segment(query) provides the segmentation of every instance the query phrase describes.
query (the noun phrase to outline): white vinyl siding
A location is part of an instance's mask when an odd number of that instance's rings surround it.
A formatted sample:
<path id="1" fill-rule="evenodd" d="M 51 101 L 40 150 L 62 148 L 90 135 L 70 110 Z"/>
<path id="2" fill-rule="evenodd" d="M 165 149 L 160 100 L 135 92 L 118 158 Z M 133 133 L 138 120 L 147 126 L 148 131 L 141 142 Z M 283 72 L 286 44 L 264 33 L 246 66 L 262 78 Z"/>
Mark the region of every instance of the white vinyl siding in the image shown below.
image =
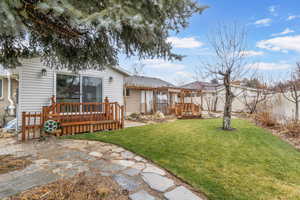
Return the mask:
<path id="1" fill-rule="evenodd" d="M 39 58 L 34 58 L 36 59 L 24 60 L 22 62 L 23 66 L 19 68 L 20 75 L 19 90 L 18 118 L 20 119 L 22 112 L 41 112 L 42 106 L 46 106 L 50 104 L 52 95 L 56 95 L 56 73 L 63 73 L 60 71 L 55 71 L 47 68 L 47 75 L 42 77 L 41 70 L 46 67 L 41 63 Z M 123 93 L 124 75 L 110 68 L 108 68 L 103 71 L 90 70 L 84 72 L 80 72 L 80 76 L 86 76 L 102 78 L 103 82 L 103 98 L 108 97 L 110 102 L 117 102 L 122 105 L 124 104 L 123 99 Z M 113 81 L 109 81 L 109 77 L 113 77 Z M 19 119 L 19 124 L 21 123 Z"/>

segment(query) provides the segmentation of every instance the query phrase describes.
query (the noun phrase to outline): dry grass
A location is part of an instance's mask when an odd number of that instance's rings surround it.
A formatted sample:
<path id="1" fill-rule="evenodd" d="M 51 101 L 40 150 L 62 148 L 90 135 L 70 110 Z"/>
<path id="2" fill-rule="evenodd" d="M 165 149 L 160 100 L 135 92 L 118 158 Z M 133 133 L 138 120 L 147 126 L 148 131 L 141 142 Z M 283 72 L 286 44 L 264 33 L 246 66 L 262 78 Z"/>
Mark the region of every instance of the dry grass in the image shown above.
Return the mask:
<path id="1" fill-rule="evenodd" d="M 0 155 L 0 174 L 2 174 L 7 173 L 12 171 L 24 169 L 24 168 L 32 163 L 31 161 L 27 159 L 29 157 L 16 157 L 12 155 Z"/>
<path id="2" fill-rule="evenodd" d="M 283 133 L 291 137 L 297 138 L 300 137 L 300 122 L 295 121 L 291 121 L 287 123 L 286 123 L 282 126 L 282 130 L 284 130 L 280 133 Z"/>
<path id="3" fill-rule="evenodd" d="M 254 115 L 254 119 L 256 122 L 257 123 L 263 126 L 269 127 L 273 127 L 277 124 L 276 120 L 275 120 L 270 112 L 258 112 L 258 113 Z"/>
<path id="4" fill-rule="evenodd" d="M 86 176 L 83 172 L 81 174 L 69 179 L 60 180 L 50 184 L 32 189 L 33 190 L 26 191 L 17 196 L 11 198 L 11 200 L 73 200 L 128 200 L 128 192 L 121 189 L 119 187 L 111 178 L 98 176 L 90 177 Z"/>

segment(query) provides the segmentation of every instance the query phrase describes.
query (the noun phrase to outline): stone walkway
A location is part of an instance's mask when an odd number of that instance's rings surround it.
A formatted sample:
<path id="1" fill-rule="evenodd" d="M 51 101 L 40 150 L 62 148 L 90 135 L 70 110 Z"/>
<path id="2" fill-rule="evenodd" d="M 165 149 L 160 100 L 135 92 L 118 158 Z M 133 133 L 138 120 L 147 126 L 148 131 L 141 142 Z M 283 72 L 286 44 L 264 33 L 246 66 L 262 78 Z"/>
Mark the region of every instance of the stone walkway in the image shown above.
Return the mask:
<path id="1" fill-rule="evenodd" d="M 124 149 L 114 145 L 93 141 L 63 140 L 51 139 L 42 142 L 32 141 L 25 143 L 18 143 L 13 139 L 0 139 L 0 155 L 6 154 L 10 154 L 18 156 L 28 156 L 34 163 L 22 170 L 0 175 L 0 199 L 11 196 L 34 187 L 44 185 L 57 180 L 64 178 L 72 177 L 79 173 L 84 172 L 90 175 L 97 174 L 110 177 L 117 182 L 119 186 L 128 191 L 130 200 L 160 200 L 164 199 L 171 200 L 199 200 L 206 199 L 191 191 L 188 186 L 177 179 L 162 169 L 140 157 Z"/>

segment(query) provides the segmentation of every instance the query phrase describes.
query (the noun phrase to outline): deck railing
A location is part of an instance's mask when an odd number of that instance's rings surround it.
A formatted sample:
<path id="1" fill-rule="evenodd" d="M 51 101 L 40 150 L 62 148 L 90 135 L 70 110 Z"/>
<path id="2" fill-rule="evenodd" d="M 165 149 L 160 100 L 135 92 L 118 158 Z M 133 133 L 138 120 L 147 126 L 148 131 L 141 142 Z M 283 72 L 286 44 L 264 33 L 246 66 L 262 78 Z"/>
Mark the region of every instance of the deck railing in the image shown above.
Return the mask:
<path id="1" fill-rule="evenodd" d="M 201 116 L 201 112 L 200 105 L 197 105 L 193 103 L 176 103 L 175 106 L 175 113 L 178 118 L 182 118 L 187 117 L 185 118 L 194 117 L 199 117 Z"/>
<path id="2" fill-rule="evenodd" d="M 53 120 L 59 123 L 60 128 L 55 135 L 66 135 L 79 133 L 99 131 L 108 130 L 113 130 L 120 129 L 124 127 L 124 106 L 120 106 L 117 102 L 110 102 L 106 99 L 105 103 L 59 103 L 53 102 L 52 105 L 43 107 L 41 113 L 30 113 L 22 112 L 22 140 L 30 139 L 37 134 L 37 130 L 41 132 L 45 122 L 48 120 Z"/>

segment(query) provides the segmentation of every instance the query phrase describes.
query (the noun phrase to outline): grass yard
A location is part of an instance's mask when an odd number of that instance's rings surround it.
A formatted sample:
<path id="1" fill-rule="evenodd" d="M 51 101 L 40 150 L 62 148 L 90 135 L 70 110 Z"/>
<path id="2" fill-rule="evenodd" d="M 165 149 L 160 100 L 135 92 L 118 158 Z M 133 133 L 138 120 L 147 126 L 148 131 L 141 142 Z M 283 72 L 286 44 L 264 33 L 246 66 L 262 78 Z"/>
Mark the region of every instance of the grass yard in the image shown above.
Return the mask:
<path id="1" fill-rule="evenodd" d="M 143 156 L 153 161 L 186 181 L 200 191 L 207 195 L 208 199 L 219 200 L 223 199 L 230 200 L 291 200 L 300 199 L 300 152 L 296 151 L 292 146 L 282 141 L 265 130 L 243 120 L 233 120 L 233 126 L 238 129 L 233 132 L 225 132 L 219 129 L 222 120 L 216 119 L 210 119 L 208 120 L 185 120 L 172 122 L 141 127 L 135 127 L 113 132 L 77 135 L 68 138 L 95 140 L 116 144 Z"/>

